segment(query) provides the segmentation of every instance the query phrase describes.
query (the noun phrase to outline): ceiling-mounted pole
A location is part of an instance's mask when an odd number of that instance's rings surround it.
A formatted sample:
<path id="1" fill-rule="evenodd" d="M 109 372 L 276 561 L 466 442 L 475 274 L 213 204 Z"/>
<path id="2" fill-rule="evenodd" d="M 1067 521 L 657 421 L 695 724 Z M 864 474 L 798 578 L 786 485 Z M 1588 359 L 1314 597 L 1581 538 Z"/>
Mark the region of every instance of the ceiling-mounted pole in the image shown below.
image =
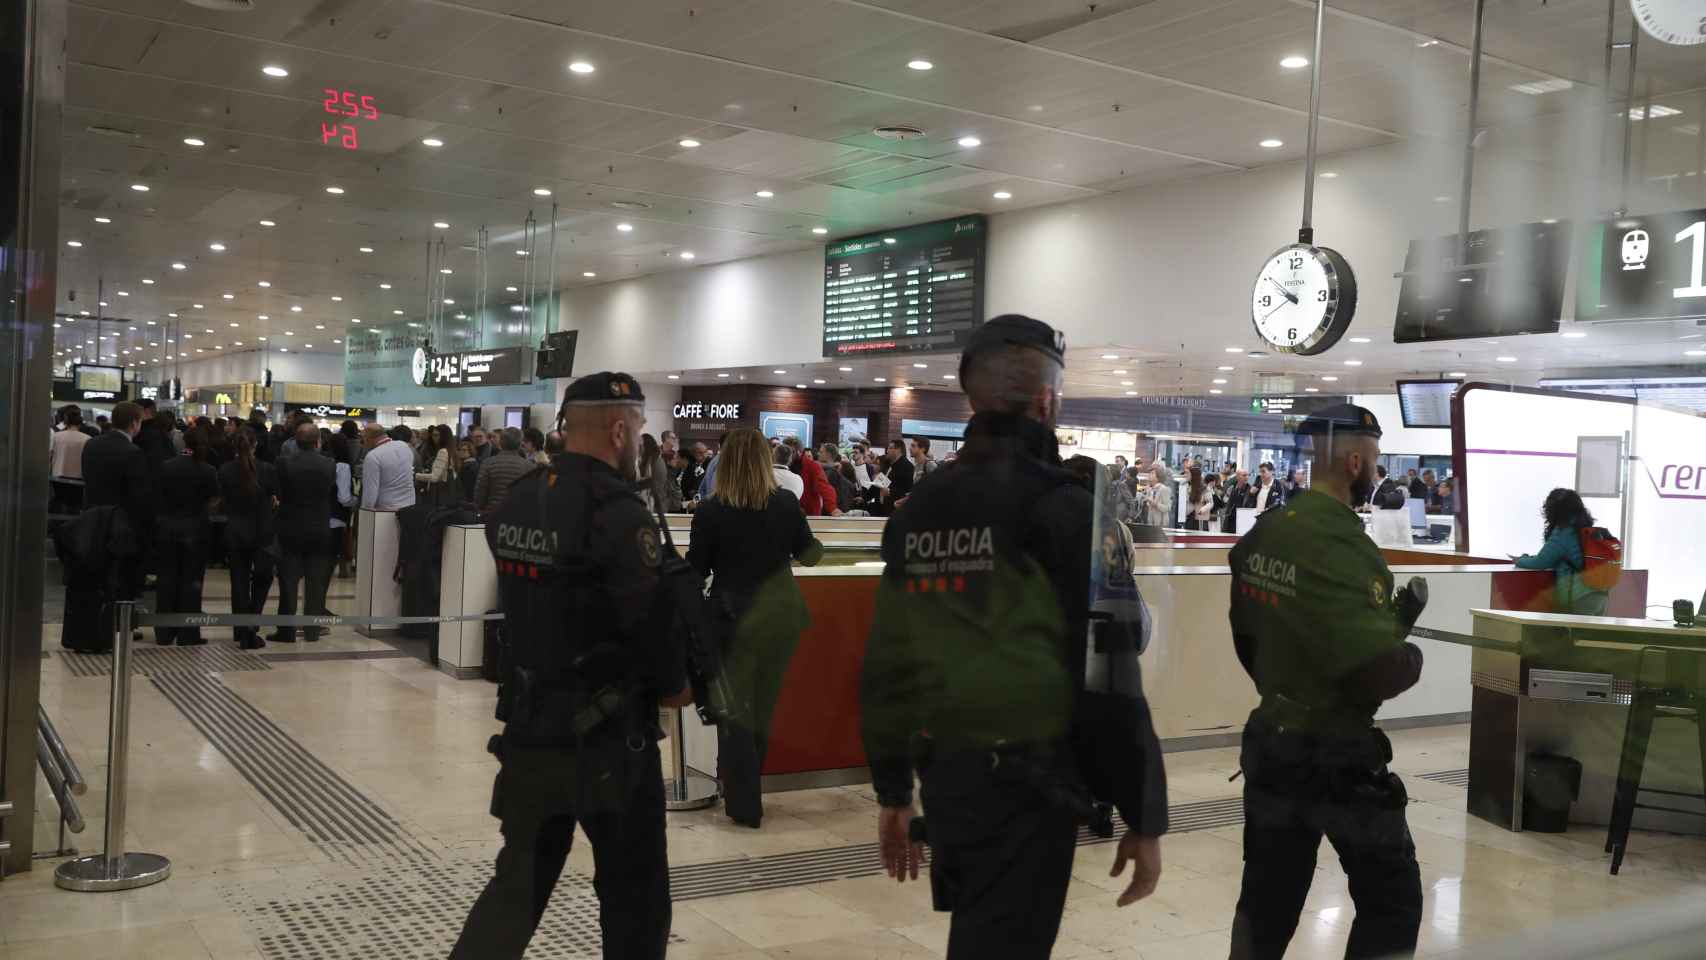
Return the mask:
<path id="1" fill-rule="evenodd" d="M 1314 46 L 1311 65 L 1311 80 L 1310 103 L 1306 149 L 1304 194 L 1302 218 L 1299 233 L 1299 243 L 1313 245 L 1313 226 L 1312 222 L 1315 181 L 1315 170 L 1320 102 L 1323 40 L 1324 36 L 1325 0 L 1316 0 L 1316 13 L 1314 33 Z"/>
<path id="2" fill-rule="evenodd" d="M 1483 27 L 1485 0 L 1475 0 L 1471 53 L 1470 91 L 1465 139 L 1458 228 L 1458 263 L 1460 267 L 1467 262 L 1467 250 L 1475 158 L 1475 141 L 1477 130 L 1483 42 Z"/>
<path id="3" fill-rule="evenodd" d="M 1619 199 L 1616 215 L 1620 217 L 1627 213 L 1633 127 L 1634 83 L 1636 72 L 1639 36 L 1642 31 L 1632 22 L 1630 34 L 1625 100 L 1622 113 L 1624 130 Z"/>

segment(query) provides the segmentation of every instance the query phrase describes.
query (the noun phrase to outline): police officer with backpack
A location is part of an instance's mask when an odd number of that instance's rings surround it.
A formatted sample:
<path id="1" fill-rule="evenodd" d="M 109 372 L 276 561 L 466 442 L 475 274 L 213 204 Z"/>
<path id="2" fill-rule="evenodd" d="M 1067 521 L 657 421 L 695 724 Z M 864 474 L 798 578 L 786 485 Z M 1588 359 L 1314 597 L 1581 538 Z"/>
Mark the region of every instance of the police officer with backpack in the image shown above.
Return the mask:
<path id="1" fill-rule="evenodd" d="M 1240 763 L 1244 781 L 1244 869 L 1232 934 L 1233 960 L 1278 960 L 1285 954 L 1307 897 L 1323 836 L 1332 844 L 1345 871 L 1356 912 L 1346 949 L 1346 958 L 1409 956 L 1415 951 L 1423 906 L 1419 870 L 1405 816 L 1407 796 L 1403 783 L 1387 766 L 1393 757 L 1389 740 L 1372 722 L 1380 705 L 1418 682 L 1422 652 L 1406 639 L 1427 601 L 1426 582 L 1417 577 L 1395 592 L 1393 576 L 1351 505 L 1374 491 L 1381 427 L 1372 412 L 1346 403 L 1312 413 L 1298 428 L 1315 455 L 1312 485 L 1262 517 L 1231 551 L 1231 628 L 1237 655 L 1262 698 L 1245 725 Z"/>
<path id="2" fill-rule="evenodd" d="M 1129 828 L 1118 846 L 1114 876 L 1133 862 L 1132 882 L 1117 900 L 1122 907 L 1153 892 L 1161 870 L 1159 839 L 1168 827 L 1163 762 L 1138 674 L 1133 624 L 1104 614 L 1091 629 L 1093 554 L 1101 548 L 1091 494 L 1060 463 L 1054 431 L 1064 369 L 1064 336 L 1034 318 L 1006 314 L 975 330 L 961 358 L 959 378 L 974 411 L 959 458 L 922 481 L 885 527 L 882 550 L 885 563 L 861 683 L 863 737 L 880 805 L 879 844 L 887 873 L 899 881 L 918 878 L 922 838 L 931 846 L 930 880 L 935 907 L 952 913 L 948 960 L 1046 958 L 1059 930 L 1080 824 L 1089 819 L 1112 835 L 1103 800 L 1116 807 Z M 914 771 L 922 781 L 923 837 L 914 828 Z"/>
<path id="3" fill-rule="evenodd" d="M 511 642 L 498 711 L 505 729 L 491 747 L 502 763 L 493 791 L 492 814 L 501 819 L 504 842 L 494 877 L 475 903 L 453 952 L 455 960 L 520 958 L 537 926 L 570 850 L 577 822 L 592 845 L 605 958 L 663 958 L 671 922 L 658 720 L 659 705 L 678 706 L 688 702 L 683 635 L 656 523 L 634 490 L 644 407 L 640 385 L 625 373 L 598 373 L 575 381 L 566 392 L 560 417 L 567 447 L 550 464 L 519 479 L 485 529 L 498 569 L 499 600 Z"/>

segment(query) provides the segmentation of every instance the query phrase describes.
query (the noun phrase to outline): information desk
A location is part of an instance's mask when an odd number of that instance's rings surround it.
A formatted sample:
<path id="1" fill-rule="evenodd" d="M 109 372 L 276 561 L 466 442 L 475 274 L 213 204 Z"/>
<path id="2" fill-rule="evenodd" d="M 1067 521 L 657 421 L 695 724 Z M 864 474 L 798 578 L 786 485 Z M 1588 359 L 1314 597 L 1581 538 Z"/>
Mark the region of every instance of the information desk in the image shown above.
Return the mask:
<path id="1" fill-rule="evenodd" d="M 1706 649 L 1706 627 L 1680 628 L 1663 621 L 1631 618 L 1578 616 L 1505 610 L 1475 609 L 1471 678 L 1473 690 L 1468 798 L 1470 813 L 1511 830 L 1522 830 L 1526 756 L 1536 753 L 1570 757 L 1582 763 L 1581 789 L 1569 819 L 1576 823 L 1608 825 L 1632 691 L 1643 648 Z M 1645 759 L 1644 787 L 1700 793 L 1702 760 L 1692 724 L 1663 722 L 1655 724 Z M 1702 819 L 1637 808 L 1634 828 L 1702 833 Z"/>

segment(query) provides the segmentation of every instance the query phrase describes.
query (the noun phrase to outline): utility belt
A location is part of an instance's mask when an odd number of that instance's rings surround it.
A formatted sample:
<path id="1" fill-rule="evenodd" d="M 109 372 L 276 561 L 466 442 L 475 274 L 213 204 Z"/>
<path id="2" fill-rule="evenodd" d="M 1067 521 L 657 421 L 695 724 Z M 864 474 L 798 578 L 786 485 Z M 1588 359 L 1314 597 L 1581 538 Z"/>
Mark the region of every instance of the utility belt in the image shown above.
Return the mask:
<path id="1" fill-rule="evenodd" d="M 943 748 L 926 737 L 920 739 L 914 763 L 926 779 L 953 782 L 985 780 L 1024 784 L 1038 791 L 1052 808 L 1069 813 L 1099 838 L 1111 838 L 1114 834 L 1112 805 L 1096 800 L 1077 772 L 1075 754 L 1067 741 L 1049 741 L 1025 743 L 1000 743 L 984 748 Z"/>

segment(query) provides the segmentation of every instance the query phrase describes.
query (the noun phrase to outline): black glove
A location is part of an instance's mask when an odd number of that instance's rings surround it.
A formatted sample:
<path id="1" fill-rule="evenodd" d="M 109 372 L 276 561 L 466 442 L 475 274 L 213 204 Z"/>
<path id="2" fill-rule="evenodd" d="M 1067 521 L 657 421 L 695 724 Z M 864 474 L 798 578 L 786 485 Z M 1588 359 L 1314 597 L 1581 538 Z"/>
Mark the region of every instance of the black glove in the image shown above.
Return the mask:
<path id="1" fill-rule="evenodd" d="M 1399 637 L 1407 637 L 1425 609 L 1428 601 L 1428 588 L 1426 580 L 1421 577 L 1412 577 L 1407 584 L 1395 594 L 1394 605 L 1399 621 Z"/>

